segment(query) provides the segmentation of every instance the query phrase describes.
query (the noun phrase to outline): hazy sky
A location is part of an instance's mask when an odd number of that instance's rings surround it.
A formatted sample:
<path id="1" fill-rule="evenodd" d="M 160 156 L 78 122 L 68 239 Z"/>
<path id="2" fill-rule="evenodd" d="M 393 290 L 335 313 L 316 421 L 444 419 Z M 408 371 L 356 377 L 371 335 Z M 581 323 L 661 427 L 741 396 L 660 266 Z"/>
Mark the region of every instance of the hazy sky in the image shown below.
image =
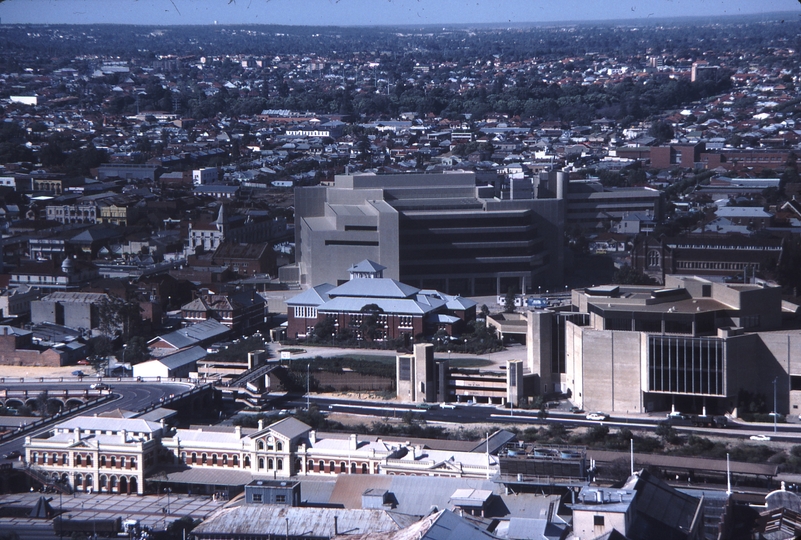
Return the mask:
<path id="1" fill-rule="evenodd" d="M 801 6 L 798 0 L 0 0 L 0 19 L 2 23 L 66 23 L 73 24 L 96 23 L 151 24 L 243 24 L 336 25 L 436 24 L 461 23 L 540 22 L 547 21 L 621 19 L 691 15 L 710 16 L 768 13 L 778 11 L 796 11 L 800 17 L 794 21 L 801 25 Z"/>

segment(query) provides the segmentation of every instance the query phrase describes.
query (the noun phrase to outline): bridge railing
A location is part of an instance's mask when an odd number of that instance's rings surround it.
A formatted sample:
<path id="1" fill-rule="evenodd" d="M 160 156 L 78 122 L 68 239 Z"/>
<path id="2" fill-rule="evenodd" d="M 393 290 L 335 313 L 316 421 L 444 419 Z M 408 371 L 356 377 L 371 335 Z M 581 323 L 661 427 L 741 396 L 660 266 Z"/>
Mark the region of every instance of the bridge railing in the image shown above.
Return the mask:
<path id="1" fill-rule="evenodd" d="M 161 399 L 157 401 L 153 401 L 145 407 L 141 408 L 136 412 L 142 414 L 184 399 L 193 395 L 207 391 L 215 386 L 214 382 L 196 386 L 192 388 L 187 392 L 176 394 L 171 394 L 170 396 Z"/>
<path id="2" fill-rule="evenodd" d="M 87 409 L 103 403 L 110 400 L 117 399 L 111 394 L 106 394 L 78 405 L 69 409 L 63 409 L 53 415 L 44 417 L 29 423 L 26 422 L 15 430 L 0 435 L 0 443 L 19 437 L 29 432 L 40 428 L 47 424 L 73 415 Z"/>
<path id="3" fill-rule="evenodd" d="M 219 379 L 215 377 L 188 378 L 155 376 L 153 377 L 106 377 L 98 375 L 99 376 L 67 377 L 0 377 L 0 384 L 6 384 L 41 383 L 79 383 L 84 382 L 93 384 L 96 383 L 109 383 L 114 382 L 131 383 L 135 382 L 146 383 L 180 383 L 194 385 L 203 385 L 211 383 L 218 383 Z"/>

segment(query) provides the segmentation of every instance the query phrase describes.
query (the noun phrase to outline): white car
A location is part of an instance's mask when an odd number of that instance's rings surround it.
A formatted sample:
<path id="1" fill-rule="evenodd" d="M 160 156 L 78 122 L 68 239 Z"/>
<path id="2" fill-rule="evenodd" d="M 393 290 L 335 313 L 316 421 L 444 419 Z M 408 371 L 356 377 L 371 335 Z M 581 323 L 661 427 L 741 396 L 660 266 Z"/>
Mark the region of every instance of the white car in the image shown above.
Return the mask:
<path id="1" fill-rule="evenodd" d="M 457 407 L 458 406 L 452 403 L 451 403 L 444 402 L 440 404 L 440 407 L 443 409 L 456 409 Z"/>
<path id="2" fill-rule="evenodd" d="M 750 436 L 750 440 L 755 441 L 765 442 L 766 441 L 770 441 L 771 439 L 768 435 L 760 434 L 758 435 L 754 435 Z"/>
<path id="3" fill-rule="evenodd" d="M 601 412 L 591 412 L 586 415 L 586 419 L 588 420 L 597 421 L 604 421 L 608 419 L 609 415 L 605 413 Z"/>

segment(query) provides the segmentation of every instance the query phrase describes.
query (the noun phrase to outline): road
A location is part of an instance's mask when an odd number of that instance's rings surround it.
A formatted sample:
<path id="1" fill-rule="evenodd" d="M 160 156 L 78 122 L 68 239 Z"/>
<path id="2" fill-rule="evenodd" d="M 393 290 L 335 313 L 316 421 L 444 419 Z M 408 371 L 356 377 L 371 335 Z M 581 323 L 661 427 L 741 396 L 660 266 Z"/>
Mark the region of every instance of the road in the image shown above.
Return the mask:
<path id="1" fill-rule="evenodd" d="M 413 404 L 333 399 L 315 396 L 309 398 L 309 402 L 317 404 L 321 411 L 377 418 L 402 418 L 405 413 L 412 412 L 428 422 L 437 422 L 461 424 L 515 424 L 546 425 L 558 423 L 570 427 L 603 425 L 620 428 L 626 427 L 655 431 L 664 418 L 639 415 L 626 417 L 614 416 L 603 422 L 587 420 L 585 415 L 559 411 L 549 411 L 545 419 L 538 418 L 538 410 L 508 409 L 497 408 L 493 406 L 460 404 L 454 409 L 437 406 L 430 409 L 419 408 Z M 774 434 L 772 425 L 756 424 L 731 423 L 728 428 L 700 428 L 685 426 L 674 427 L 675 431 L 703 435 L 715 434 L 746 439 L 755 434 L 765 434 L 770 436 L 772 441 L 789 442 L 801 444 L 801 426 L 793 424 L 778 424 L 778 432 Z M 306 408 L 306 398 L 302 396 L 289 396 L 276 402 L 276 408 Z"/>
<path id="2" fill-rule="evenodd" d="M 123 382 L 112 382 L 110 391 L 116 398 L 111 400 L 83 412 L 82 414 L 89 414 L 93 415 L 119 409 L 133 411 L 138 411 L 153 403 L 159 402 L 173 394 L 180 394 L 192 388 L 191 384 L 175 383 Z M 52 392 L 67 390 L 81 390 L 88 389 L 92 381 L 75 382 L 42 383 L 38 382 L 18 383 L 5 383 L 4 388 L 8 390 L 26 390 L 33 395 L 45 390 Z M 23 452 L 24 437 L 20 437 L 0 444 L 0 455 L 15 450 Z M 26 436 L 34 436 L 50 430 L 53 424 L 26 434 Z"/>

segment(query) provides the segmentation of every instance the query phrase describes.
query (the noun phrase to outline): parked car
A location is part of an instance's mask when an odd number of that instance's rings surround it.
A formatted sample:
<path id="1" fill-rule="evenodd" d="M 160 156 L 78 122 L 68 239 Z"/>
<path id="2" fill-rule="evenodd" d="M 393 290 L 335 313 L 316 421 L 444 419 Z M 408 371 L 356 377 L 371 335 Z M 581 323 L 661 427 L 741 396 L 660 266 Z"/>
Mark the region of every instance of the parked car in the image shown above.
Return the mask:
<path id="1" fill-rule="evenodd" d="M 104 383 L 95 383 L 90 385 L 90 389 L 97 390 L 109 390 L 110 386 Z"/>
<path id="2" fill-rule="evenodd" d="M 585 412 L 583 408 L 576 406 L 574 406 L 570 408 L 570 412 L 576 414 L 582 414 Z"/>
<path id="3" fill-rule="evenodd" d="M 586 419 L 588 420 L 597 421 L 604 421 L 608 419 L 609 415 L 605 413 L 601 412 L 591 412 L 586 415 Z"/>
<path id="4" fill-rule="evenodd" d="M 770 436 L 763 434 L 757 434 L 759 435 L 754 435 L 750 436 L 750 440 L 754 441 L 758 441 L 762 442 L 769 441 L 771 440 Z"/>
<path id="5" fill-rule="evenodd" d="M 90 363 L 88 360 L 84 359 L 80 360 L 79 359 L 76 363 L 77 365 L 81 365 L 86 366 L 90 365 Z"/>
<path id="6" fill-rule="evenodd" d="M 14 450 L 7 453 L 3 454 L 3 458 L 6 459 L 15 459 L 20 457 L 21 455 L 20 451 L 16 450 Z"/>
<path id="7" fill-rule="evenodd" d="M 84 377 L 85 375 L 83 371 L 79 370 L 76 370 L 71 372 L 71 375 L 77 377 Z"/>
<path id="8" fill-rule="evenodd" d="M 443 409 L 456 409 L 457 407 L 457 405 L 453 403 L 444 402 L 440 404 L 440 407 Z"/>

